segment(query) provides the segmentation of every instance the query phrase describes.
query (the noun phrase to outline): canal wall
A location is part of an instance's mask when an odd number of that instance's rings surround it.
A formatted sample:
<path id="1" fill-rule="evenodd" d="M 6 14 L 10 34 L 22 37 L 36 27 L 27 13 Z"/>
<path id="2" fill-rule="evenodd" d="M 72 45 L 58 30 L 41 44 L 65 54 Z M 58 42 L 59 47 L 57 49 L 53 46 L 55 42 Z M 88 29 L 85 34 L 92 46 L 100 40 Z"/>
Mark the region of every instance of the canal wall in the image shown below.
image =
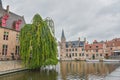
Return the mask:
<path id="1" fill-rule="evenodd" d="M 25 70 L 25 67 L 23 67 L 22 63 L 19 59 L 19 61 L 17 60 L 13 60 L 15 61 L 0 61 L 0 75 L 6 74 L 19 71 L 24 70 Z"/>

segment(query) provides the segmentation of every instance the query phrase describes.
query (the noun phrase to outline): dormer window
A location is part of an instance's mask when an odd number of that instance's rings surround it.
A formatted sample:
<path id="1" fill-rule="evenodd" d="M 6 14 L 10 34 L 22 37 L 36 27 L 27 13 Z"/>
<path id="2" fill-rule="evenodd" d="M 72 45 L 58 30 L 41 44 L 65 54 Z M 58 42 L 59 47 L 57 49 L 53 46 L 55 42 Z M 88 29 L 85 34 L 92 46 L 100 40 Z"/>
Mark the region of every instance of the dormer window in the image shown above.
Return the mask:
<path id="1" fill-rule="evenodd" d="M 14 29 L 18 31 L 19 31 L 20 27 L 20 25 L 22 22 L 23 21 L 19 19 L 18 21 L 14 21 L 13 26 Z"/>
<path id="2" fill-rule="evenodd" d="M 9 16 L 10 15 L 6 14 L 5 15 L 1 17 L 0 26 L 5 27 L 7 26 L 6 21 L 8 20 Z"/>

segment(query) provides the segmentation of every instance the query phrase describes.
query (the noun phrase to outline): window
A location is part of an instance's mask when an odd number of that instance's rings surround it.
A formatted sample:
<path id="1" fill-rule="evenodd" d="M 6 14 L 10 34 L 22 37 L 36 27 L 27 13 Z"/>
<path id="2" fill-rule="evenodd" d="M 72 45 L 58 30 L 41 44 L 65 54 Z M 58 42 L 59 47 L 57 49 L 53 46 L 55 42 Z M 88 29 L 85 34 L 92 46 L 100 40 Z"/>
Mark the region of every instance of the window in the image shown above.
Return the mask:
<path id="1" fill-rule="evenodd" d="M 9 33 L 8 32 L 4 32 L 3 39 L 4 40 L 8 40 L 8 35 Z"/>
<path id="2" fill-rule="evenodd" d="M 66 52 L 68 52 L 68 49 L 66 49 Z"/>
<path id="3" fill-rule="evenodd" d="M 77 53 L 74 54 L 77 56 Z"/>
<path id="4" fill-rule="evenodd" d="M 7 14 L 3 15 L 0 22 L 1 22 L 0 25 L 0 26 L 5 27 L 6 27 L 6 23 L 9 17 L 9 16 L 10 15 Z"/>
<path id="5" fill-rule="evenodd" d="M 19 55 L 19 46 L 16 46 L 15 53 L 15 55 Z"/>
<path id="6" fill-rule="evenodd" d="M 7 55 L 7 53 L 8 45 L 5 45 L 4 43 L 2 50 L 2 55 Z"/>
<path id="7" fill-rule="evenodd" d="M 77 48 L 74 50 L 77 51 Z"/>
<path id="8" fill-rule="evenodd" d="M 68 57 L 68 53 L 66 53 L 67 58 Z"/>
<path id="9" fill-rule="evenodd" d="M 84 48 L 82 48 L 82 51 L 84 51 Z"/>
<path id="10" fill-rule="evenodd" d="M 74 49 L 71 50 L 74 51 Z"/>
<path id="11" fill-rule="evenodd" d="M 81 56 L 81 53 L 79 53 L 79 56 Z"/>
<path id="12" fill-rule="evenodd" d="M 84 53 L 82 53 L 82 56 L 84 56 Z"/>
<path id="13" fill-rule="evenodd" d="M 16 34 L 16 41 L 19 42 L 19 34 Z"/>
<path id="14" fill-rule="evenodd" d="M 112 48 L 109 49 L 112 50 Z"/>
<path id="15" fill-rule="evenodd" d="M 90 55 L 86 54 L 87 57 Z"/>
<path id="16" fill-rule="evenodd" d="M 22 20 L 18 19 L 20 20 L 14 21 L 13 26 L 13 28 L 18 31 L 19 31 L 20 25 L 22 22 Z"/>
<path id="17" fill-rule="evenodd" d="M 98 56 L 98 54 L 95 55 Z"/>
<path id="18" fill-rule="evenodd" d="M 71 51 L 71 49 L 68 50 Z"/>
<path id="19" fill-rule="evenodd" d="M 74 56 L 74 53 L 72 53 L 72 56 Z"/>
<path id="20" fill-rule="evenodd" d="M 98 52 L 98 50 L 95 51 Z"/>

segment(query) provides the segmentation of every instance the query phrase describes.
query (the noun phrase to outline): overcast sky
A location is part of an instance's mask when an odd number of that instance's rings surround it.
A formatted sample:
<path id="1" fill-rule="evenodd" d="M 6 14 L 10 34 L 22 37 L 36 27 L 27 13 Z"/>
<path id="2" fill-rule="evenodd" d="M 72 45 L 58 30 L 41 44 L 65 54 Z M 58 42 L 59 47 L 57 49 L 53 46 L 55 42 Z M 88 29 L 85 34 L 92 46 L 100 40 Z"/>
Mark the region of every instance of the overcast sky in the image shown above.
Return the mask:
<path id="1" fill-rule="evenodd" d="M 2 0 L 4 8 L 6 8 L 7 5 L 10 5 L 10 11 L 11 11 L 22 16 L 23 14 L 27 23 L 31 23 L 31 20 L 34 15 L 34 14 L 39 13 L 43 18 L 50 17 L 54 20 L 55 26 L 55 33 L 57 40 L 60 40 L 61 36 L 62 29 L 64 29 L 67 41 L 77 40 L 80 36 L 82 40 L 85 36 L 87 39 L 87 40 L 91 42 L 91 41 L 95 40 L 95 39 L 99 41 L 108 39 L 109 40 L 116 37 L 120 37 L 120 0 Z"/>

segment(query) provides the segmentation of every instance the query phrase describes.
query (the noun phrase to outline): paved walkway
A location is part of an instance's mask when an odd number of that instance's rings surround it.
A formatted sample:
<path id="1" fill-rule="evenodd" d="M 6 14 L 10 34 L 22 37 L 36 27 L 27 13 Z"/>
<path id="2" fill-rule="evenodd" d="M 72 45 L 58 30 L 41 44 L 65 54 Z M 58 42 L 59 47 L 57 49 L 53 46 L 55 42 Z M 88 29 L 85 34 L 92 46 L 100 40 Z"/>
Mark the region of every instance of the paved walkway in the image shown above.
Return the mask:
<path id="1" fill-rule="evenodd" d="M 104 80 L 120 80 L 120 67 L 118 68 L 107 76 L 106 76 Z"/>

